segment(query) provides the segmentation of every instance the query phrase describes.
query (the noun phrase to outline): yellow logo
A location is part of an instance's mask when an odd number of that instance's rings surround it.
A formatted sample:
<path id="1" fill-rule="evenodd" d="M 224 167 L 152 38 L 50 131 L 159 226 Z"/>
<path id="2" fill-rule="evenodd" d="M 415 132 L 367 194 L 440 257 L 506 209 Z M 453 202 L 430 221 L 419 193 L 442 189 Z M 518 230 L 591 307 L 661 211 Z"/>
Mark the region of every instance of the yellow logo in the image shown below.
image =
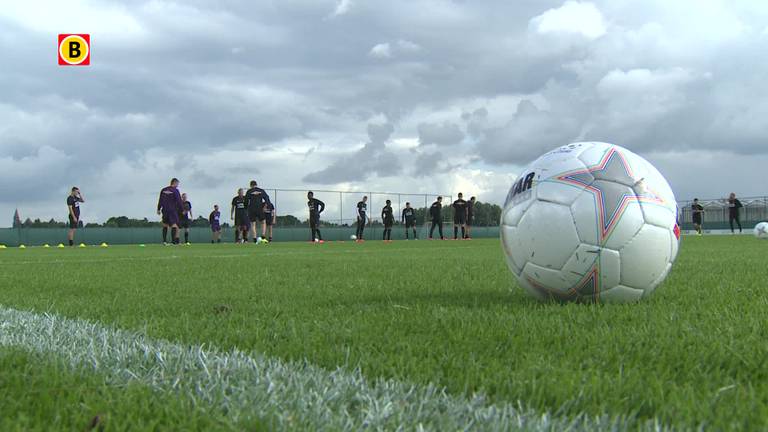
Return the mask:
<path id="1" fill-rule="evenodd" d="M 58 38 L 58 55 L 59 65 L 66 66 L 84 66 L 90 64 L 90 35 L 86 34 L 60 34 Z"/>

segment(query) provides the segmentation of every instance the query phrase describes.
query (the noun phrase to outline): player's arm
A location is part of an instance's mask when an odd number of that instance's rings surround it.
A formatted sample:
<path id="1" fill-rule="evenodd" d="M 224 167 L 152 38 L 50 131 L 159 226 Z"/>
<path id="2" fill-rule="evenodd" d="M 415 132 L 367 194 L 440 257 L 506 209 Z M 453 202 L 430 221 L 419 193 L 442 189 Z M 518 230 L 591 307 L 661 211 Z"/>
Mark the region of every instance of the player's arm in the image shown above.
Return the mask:
<path id="1" fill-rule="evenodd" d="M 401 224 L 405 222 L 405 214 L 406 210 L 404 208 L 401 213 Z"/>
<path id="2" fill-rule="evenodd" d="M 157 213 L 158 215 L 161 214 L 162 203 L 162 199 L 163 195 L 162 190 L 161 190 L 158 201 L 157 208 Z"/>
<path id="3" fill-rule="evenodd" d="M 276 225 L 276 209 L 273 208 L 272 211 L 272 224 L 275 225 Z"/>
<path id="4" fill-rule="evenodd" d="M 268 196 L 267 192 L 262 189 L 260 189 L 261 192 L 263 196 L 263 202 L 267 203 L 271 203 L 269 195 Z"/>
<path id="5" fill-rule="evenodd" d="M 78 221 L 78 218 L 75 216 L 74 207 L 73 205 L 68 205 L 69 213 L 70 213 L 70 217 L 76 222 Z"/>
<path id="6" fill-rule="evenodd" d="M 83 196 L 81 191 L 78 190 L 78 197 L 77 197 L 80 202 L 83 203 L 85 202 L 85 200 Z"/>
<path id="7" fill-rule="evenodd" d="M 325 207 L 325 203 L 319 200 L 317 200 L 316 204 L 318 207 L 318 215 L 324 211 Z"/>

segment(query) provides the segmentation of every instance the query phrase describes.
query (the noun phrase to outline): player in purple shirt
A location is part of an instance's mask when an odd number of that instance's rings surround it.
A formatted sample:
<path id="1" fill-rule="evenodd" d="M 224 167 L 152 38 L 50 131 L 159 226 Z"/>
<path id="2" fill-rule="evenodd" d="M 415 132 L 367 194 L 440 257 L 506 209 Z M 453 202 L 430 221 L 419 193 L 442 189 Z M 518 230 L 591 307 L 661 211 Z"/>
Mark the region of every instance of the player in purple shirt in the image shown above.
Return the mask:
<path id="1" fill-rule="evenodd" d="M 183 207 L 181 196 L 178 190 L 179 180 L 173 177 L 169 186 L 164 187 L 160 192 L 157 208 L 157 214 L 162 215 L 163 231 L 163 243 L 167 245 L 167 235 L 169 226 L 172 232 L 172 240 L 174 244 L 179 244 L 179 217 Z"/>
<path id="2" fill-rule="evenodd" d="M 220 215 L 219 206 L 214 204 L 214 208 L 209 217 L 209 222 L 211 227 L 212 233 L 212 238 L 211 243 L 221 243 L 221 234 Z"/>
<path id="3" fill-rule="evenodd" d="M 79 225 L 80 219 L 80 211 L 79 204 L 84 202 L 84 199 L 78 187 L 72 187 L 71 192 L 67 199 L 67 203 L 69 214 L 69 227 L 68 238 L 69 246 L 74 246 L 74 234 Z"/>

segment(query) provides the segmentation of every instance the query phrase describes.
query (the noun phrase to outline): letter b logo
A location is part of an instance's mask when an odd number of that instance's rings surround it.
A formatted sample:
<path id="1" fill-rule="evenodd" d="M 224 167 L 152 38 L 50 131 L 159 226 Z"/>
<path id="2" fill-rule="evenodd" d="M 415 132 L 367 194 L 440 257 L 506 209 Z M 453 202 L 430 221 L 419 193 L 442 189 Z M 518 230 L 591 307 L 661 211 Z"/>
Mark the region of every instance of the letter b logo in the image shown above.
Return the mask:
<path id="1" fill-rule="evenodd" d="M 90 34 L 58 34 L 58 64 L 64 66 L 85 66 L 90 65 Z"/>

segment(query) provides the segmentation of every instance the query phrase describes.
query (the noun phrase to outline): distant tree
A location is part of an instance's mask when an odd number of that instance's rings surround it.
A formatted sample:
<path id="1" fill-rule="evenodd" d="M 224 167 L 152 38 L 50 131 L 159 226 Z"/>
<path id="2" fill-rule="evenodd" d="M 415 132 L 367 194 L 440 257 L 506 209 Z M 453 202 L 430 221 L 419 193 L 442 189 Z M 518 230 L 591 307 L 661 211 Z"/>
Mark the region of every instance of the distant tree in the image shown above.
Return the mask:
<path id="1" fill-rule="evenodd" d="M 191 222 L 191 227 L 209 227 L 210 225 L 209 221 L 208 219 L 201 216 L 197 216 L 199 217 L 195 219 Z"/>
<path id="2" fill-rule="evenodd" d="M 18 209 L 16 209 L 14 214 L 12 227 L 15 228 L 21 228 L 22 226 L 22 222 L 19 213 Z"/>

